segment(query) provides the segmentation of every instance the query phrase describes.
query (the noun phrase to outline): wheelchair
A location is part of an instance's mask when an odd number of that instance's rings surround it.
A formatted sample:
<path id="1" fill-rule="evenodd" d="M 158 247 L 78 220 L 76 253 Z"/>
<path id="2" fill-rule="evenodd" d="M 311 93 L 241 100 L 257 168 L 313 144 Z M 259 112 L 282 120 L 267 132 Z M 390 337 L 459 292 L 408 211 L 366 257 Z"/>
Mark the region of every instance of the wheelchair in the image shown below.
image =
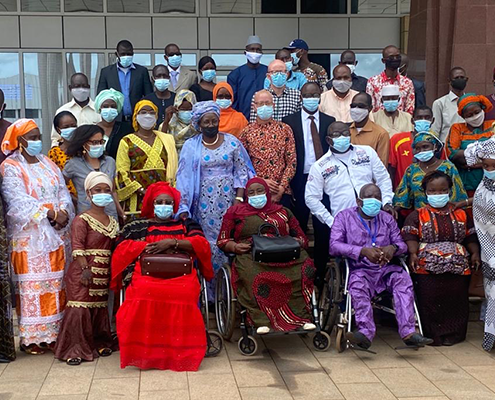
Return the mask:
<path id="1" fill-rule="evenodd" d="M 224 340 L 231 340 L 236 325 L 236 321 L 239 316 L 240 320 L 241 337 L 238 341 L 238 348 L 241 354 L 247 356 L 251 356 L 255 355 L 258 349 L 258 344 L 254 327 L 249 325 L 247 321 L 247 310 L 240 305 L 235 297 L 231 281 L 231 266 L 225 263 L 218 271 L 216 276 L 215 301 L 215 306 L 217 326 L 220 333 Z M 327 332 L 323 331 L 320 325 L 320 314 L 316 298 L 316 293 L 314 289 L 311 298 L 312 322 L 316 325 L 316 329 L 309 331 L 300 330 L 290 331 L 279 331 L 267 333 L 261 336 L 278 336 L 295 334 L 304 335 L 314 333 L 313 344 L 316 351 L 324 351 L 328 350 L 331 344 L 331 340 L 330 336 Z"/>

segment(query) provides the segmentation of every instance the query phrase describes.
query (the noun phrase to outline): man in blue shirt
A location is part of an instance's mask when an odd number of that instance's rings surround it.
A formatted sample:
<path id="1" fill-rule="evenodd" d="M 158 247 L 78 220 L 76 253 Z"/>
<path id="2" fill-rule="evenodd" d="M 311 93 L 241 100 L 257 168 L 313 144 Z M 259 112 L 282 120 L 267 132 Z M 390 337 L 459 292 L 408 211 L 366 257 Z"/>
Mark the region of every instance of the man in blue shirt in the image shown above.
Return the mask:
<path id="1" fill-rule="evenodd" d="M 267 66 L 259 63 L 263 54 L 261 41 L 258 36 L 250 36 L 245 47 L 245 54 L 247 59 L 247 63 L 233 70 L 227 77 L 227 81 L 233 89 L 234 93 L 234 102 L 232 107 L 236 110 L 243 113 L 245 117 L 249 120 L 251 103 L 254 93 L 264 88 L 264 82 L 267 72 Z"/>

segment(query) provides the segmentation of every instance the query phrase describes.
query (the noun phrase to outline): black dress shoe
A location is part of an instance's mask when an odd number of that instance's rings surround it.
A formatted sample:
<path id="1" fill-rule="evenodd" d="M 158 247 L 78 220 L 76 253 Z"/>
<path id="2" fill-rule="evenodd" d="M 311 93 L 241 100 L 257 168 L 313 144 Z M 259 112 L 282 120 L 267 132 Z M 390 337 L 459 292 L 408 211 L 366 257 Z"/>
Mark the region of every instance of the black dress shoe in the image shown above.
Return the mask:
<path id="1" fill-rule="evenodd" d="M 4 357 L 0 355 L 0 363 L 10 363 L 11 361 L 11 360 Z"/>
<path id="2" fill-rule="evenodd" d="M 371 342 L 365 335 L 358 331 L 353 331 L 355 332 L 347 332 L 346 334 L 346 338 L 351 344 L 360 348 L 364 350 L 368 350 L 371 346 Z"/>
<path id="3" fill-rule="evenodd" d="M 414 333 L 408 338 L 403 340 L 406 345 L 409 346 L 423 347 L 432 343 L 433 343 L 433 339 L 427 338 L 418 333 Z"/>

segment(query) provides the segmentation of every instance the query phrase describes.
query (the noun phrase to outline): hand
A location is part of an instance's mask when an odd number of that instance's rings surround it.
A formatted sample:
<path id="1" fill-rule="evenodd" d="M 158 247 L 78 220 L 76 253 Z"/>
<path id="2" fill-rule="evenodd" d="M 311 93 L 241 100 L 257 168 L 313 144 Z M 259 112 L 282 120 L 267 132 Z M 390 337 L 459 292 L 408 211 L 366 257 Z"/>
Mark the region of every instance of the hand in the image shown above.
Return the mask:
<path id="1" fill-rule="evenodd" d="M 397 219 L 398 217 L 398 213 L 396 209 L 390 204 L 387 204 L 382 207 L 383 211 L 387 212 L 388 213 L 393 216 L 394 219 Z"/>
<path id="2" fill-rule="evenodd" d="M 167 107 L 165 111 L 165 119 L 166 121 L 170 121 L 173 115 L 177 113 L 178 111 L 177 107 L 176 107 L 172 105 L 168 107 Z"/>
<path id="3" fill-rule="evenodd" d="M 280 186 L 276 181 L 269 179 L 265 179 L 265 180 L 269 187 L 271 194 L 273 195 L 277 194 L 280 190 Z"/>
<path id="4" fill-rule="evenodd" d="M 390 262 L 394 256 L 396 251 L 396 249 L 394 246 L 390 245 L 380 248 L 383 253 L 383 261 L 385 261 L 384 264 L 386 264 Z"/>
<path id="5" fill-rule="evenodd" d="M 418 256 L 416 253 L 411 253 L 409 256 L 409 268 L 414 272 L 415 272 L 419 269 Z"/>
<path id="6" fill-rule="evenodd" d="M 251 244 L 247 243 L 237 243 L 234 245 L 234 249 L 233 249 L 235 254 L 244 254 L 250 251 L 251 247 Z"/>
<path id="7" fill-rule="evenodd" d="M 151 254 L 159 254 L 163 253 L 170 252 L 175 248 L 177 242 L 173 239 L 165 239 L 160 241 L 152 243 L 148 243 L 145 248 L 145 252 Z"/>
<path id="8" fill-rule="evenodd" d="M 481 261 L 480 254 L 477 252 L 472 254 L 471 255 L 470 259 L 471 263 L 471 267 L 476 271 L 481 267 Z"/>
<path id="9" fill-rule="evenodd" d="M 272 199 L 271 197 L 272 202 L 276 203 L 280 203 L 281 199 L 283 195 L 283 190 L 280 194 L 280 192 L 276 192 L 278 193 L 272 195 Z"/>
<path id="10" fill-rule="evenodd" d="M 179 214 L 179 219 L 184 220 L 188 218 L 189 216 L 188 212 L 183 212 Z"/>
<path id="11" fill-rule="evenodd" d="M 242 202 L 240 200 L 236 199 L 234 199 L 233 204 L 234 205 L 242 204 Z"/>
<path id="12" fill-rule="evenodd" d="M 455 202 L 453 203 L 454 207 L 455 210 L 459 209 L 463 209 L 469 206 L 469 198 L 468 200 L 464 200 L 457 202 Z"/>
<path id="13" fill-rule="evenodd" d="M 92 273 L 90 268 L 89 267 L 82 270 L 81 279 L 81 284 L 84 286 L 88 287 L 92 282 Z"/>
<path id="14" fill-rule="evenodd" d="M 382 260 L 384 254 L 383 251 L 378 248 L 370 247 L 363 247 L 360 253 L 360 256 L 367 258 L 369 261 L 375 264 L 379 264 L 383 261 Z"/>

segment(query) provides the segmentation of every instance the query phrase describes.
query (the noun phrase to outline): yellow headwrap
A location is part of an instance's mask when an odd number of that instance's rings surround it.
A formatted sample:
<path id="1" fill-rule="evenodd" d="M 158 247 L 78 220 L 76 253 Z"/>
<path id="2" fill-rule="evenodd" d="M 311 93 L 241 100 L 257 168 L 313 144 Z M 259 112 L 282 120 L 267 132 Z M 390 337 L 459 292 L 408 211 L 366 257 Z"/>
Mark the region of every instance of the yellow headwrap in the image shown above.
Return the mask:
<path id="1" fill-rule="evenodd" d="M 141 100 L 136 104 L 132 120 L 134 130 L 137 132 L 139 128 L 139 126 L 137 122 L 137 116 L 139 112 L 143 107 L 148 106 L 150 106 L 158 115 L 158 107 L 152 102 L 148 100 Z"/>

